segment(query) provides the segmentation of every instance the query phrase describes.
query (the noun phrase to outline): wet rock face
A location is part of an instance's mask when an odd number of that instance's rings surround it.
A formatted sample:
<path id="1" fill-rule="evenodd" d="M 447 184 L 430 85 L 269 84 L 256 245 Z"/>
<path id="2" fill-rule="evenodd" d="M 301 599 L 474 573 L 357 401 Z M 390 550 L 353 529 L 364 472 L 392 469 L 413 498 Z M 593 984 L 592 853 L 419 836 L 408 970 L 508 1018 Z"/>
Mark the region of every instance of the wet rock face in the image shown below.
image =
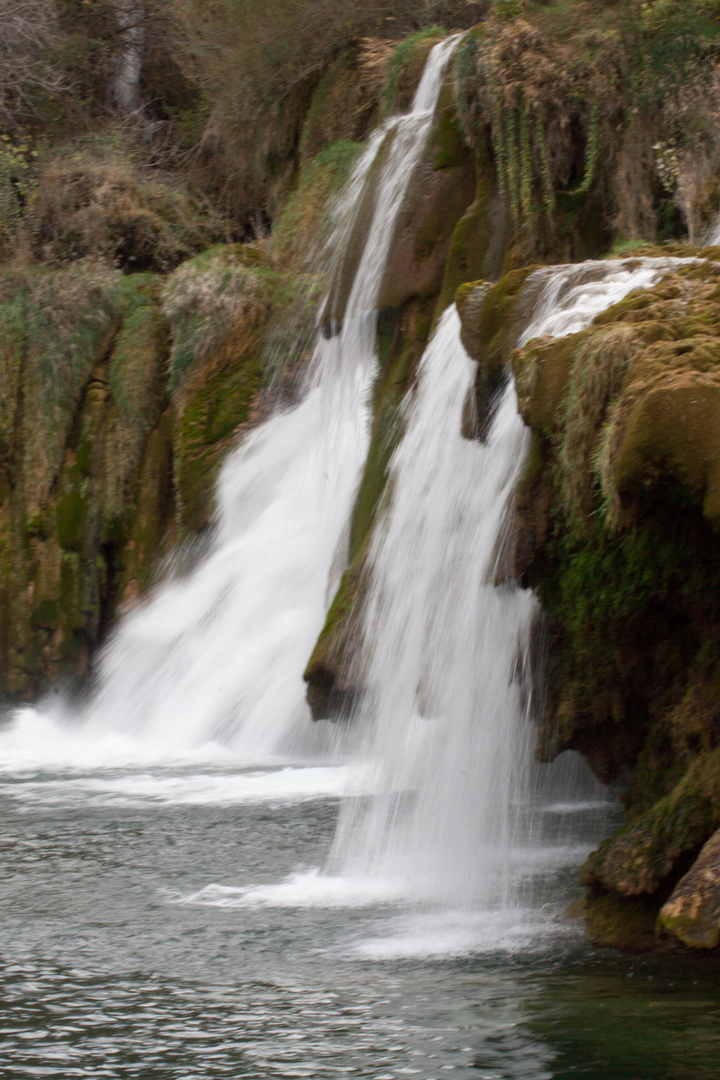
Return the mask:
<path id="1" fill-rule="evenodd" d="M 403 431 L 399 420 L 402 401 L 412 384 L 416 368 L 428 339 L 434 298 L 426 302 L 410 301 L 400 309 L 382 312 L 379 322 L 379 349 L 381 369 L 374 388 L 373 417 L 370 446 L 351 521 L 348 565 L 304 674 L 307 685 L 307 699 L 314 720 L 344 719 L 363 695 L 362 632 L 367 563 L 373 528 L 385 493 L 390 460 Z"/>
<path id="2" fill-rule="evenodd" d="M 0 392 L 0 699 L 31 700 L 59 679 L 82 679 L 116 615 L 152 584 L 159 562 L 176 540 L 205 528 L 211 515 L 214 484 L 223 456 L 248 422 L 262 381 L 261 338 L 277 282 L 257 268 L 254 253 L 229 245 L 186 265 L 175 285 L 176 310 L 160 303 L 169 282 L 152 273 L 123 276 L 99 265 L 13 273 L 0 280 L 0 330 L 5 376 Z"/>
<path id="3" fill-rule="evenodd" d="M 664 932 L 677 938 L 685 945 L 693 948 L 712 949 L 720 945 L 720 829 L 705 845 L 688 874 L 678 883 L 671 896 L 661 909 L 659 923 Z"/>

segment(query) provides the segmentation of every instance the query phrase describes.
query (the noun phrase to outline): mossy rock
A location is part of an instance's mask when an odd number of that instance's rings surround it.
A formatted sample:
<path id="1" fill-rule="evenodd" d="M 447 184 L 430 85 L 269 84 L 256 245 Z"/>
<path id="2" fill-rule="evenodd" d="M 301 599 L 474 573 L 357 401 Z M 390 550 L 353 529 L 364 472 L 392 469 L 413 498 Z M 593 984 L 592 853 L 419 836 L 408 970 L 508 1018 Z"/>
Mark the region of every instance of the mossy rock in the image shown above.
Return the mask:
<path id="1" fill-rule="evenodd" d="M 137 502 L 134 519 L 129 530 L 129 538 L 122 554 L 122 570 L 118 586 L 118 600 L 122 606 L 138 598 L 151 584 L 160 557 L 168 551 L 172 537 L 175 512 L 173 480 L 173 417 L 171 409 L 166 409 L 157 425 L 148 438 L 140 471 Z"/>
<path id="2" fill-rule="evenodd" d="M 350 561 L 354 560 L 364 545 L 373 527 L 387 481 L 389 464 L 402 433 L 400 411 L 402 402 L 428 339 L 430 330 L 431 301 L 423 303 L 412 301 L 401 310 L 389 310 L 381 314 L 378 333 L 381 370 L 373 391 L 373 419 L 370 444 L 363 474 L 352 516 L 350 539 Z"/>
<path id="3" fill-rule="evenodd" d="M 379 351 L 381 368 L 373 393 L 373 422 L 369 449 L 351 520 L 348 569 L 343 577 L 307 667 L 304 678 L 308 685 L 307 697 L 314 719 L 337 719 L 345 714 L 362 694 L 362 673 L 359 669 L 359 652 L 367 570 L 366 566 L 375 523 L 382 506 L 387 485 L 389 464 L 402 433 L 401 406 L 427 342 L 431 325 L 432 299 L 425 302 L 411 301 L 398 311 L 391 310 L 381 313 L 379 324 Z"/>
<path id="4" fill-rule="evenodd" d="M 29 274 L 26 315 L 26 359 L 23 384 L 23 453 L 22 486 L 27 508 L 32 513 L 44 504 L 60 471 L 64 450 L 83 392 L 94 367 L 106 354 L 117 328 L 119 313 L 119 276 L 103 267 L 89 264 L 58 271 L 37 271 Z"/>
<path id="5" fill-rule="evenodd" d="M 441 292 L 446 272 L 448 255 L 457 225 L 478 194 L 474 156 L 457 129 L 451 87 L 446 83 L 442 90 L 434 113 L 423 156 L 411 175 L 398 216 L 377 302 L 379 308 L 399 306 L 412 297 L 427 298 Z M 457 140 L 451 146 L 451 134 L 454 130 Z"/>
<path id="6" fill-rule="evenodd" d="M 678 939 L 686 946 L 697 949 L 716 949 L 720 943 L 720 830 L 708 840 L 688 874 L 678 883 L 671 896 L 663 906 L 658 921 L 660 930 Z"/>
<path id="7" fill-rule="evenodd" d="M 510 238 L 510 225 L 504 201 L 499 192 L 494 170 L 485 153 L 476 155 L 475 165 L 476 183 L 475 199 L 458 221 L 453 233 L 445 263 L 443 281 L 436 311 L 441 312 L 453 301 L 461 285 L 481 279 L 490 282 L 499 279 Z"/>
<path id="8" fill-rule="evenodd" d="M 271 269 L 258 264 L 256 247 L 241 245 L 217 245 L 196 258 L 183 264 L 166 281 L 161 296 L 163 313 L 170 329 L 171 343 L 168 386 L 170 393 L 177 393 L 194 375 L 194 371 L 210 363 L 209 356 L 230 351 L 236 356 L 253 349 L 258 330 L 266 321 L 272 302 L 272 294 L 277 275 Z"/>
<path id="9" fill-rule="evenodd" d="M 366 576 L 364 549 L 357 556 L 343 576 L 324 625 L 303 676 L 307 686 L 307 700 L 314 720 L 339 720 L 345 717 L 361 695 L 361 674 L 352 661 L 357 658 L 361 629 L 360 622 Z"/>
<path id="10" fill-rule="evenodd" d="M 640 953 L 654 950 L 657 946 L 655 927 L 657 918 L 658 905 L 649 900 L 630 900 L 610 894 L 604 894 L 587 900 L 583 910 L 587 934 L 594 943 L 626 951 Z"/>
<path id="11" fill-rule="evenodd" d="M 588 859 L 583 871 L 583 881 L 593 888 L 617 893 L 623 897 L 652 896 L 660 892 L 667 881 L 678 878 L 715 830 L 720 826 L 720 749 L 697 758 L 673 791 L 638 819 L 627 824 Z"/>
<path id="12" fill-rule="evenodd" d="M 153 274 L 129 276 L 123 279 L 122 323 L 110 353 L 108 381 L 112 397 L 105 433 L 105 455 L 103 489 L 104 542 L 124 543 L 127 517 L 134 502 L 141 460 L 149 433 L 157 423 L 165 404 L 165 381 L 169 350 L 168 332 L 160 307 L 161 279 Z"/>
<path id="13" fill-rule="evenodd" d="M 523 288 L 535 267 L 526 267 L 509 272 L 489 288 L 486 282 L 470 282 L 460 287 L 455 298 L 461 321 L 461 335 L 464 347 L 470 356 L 479 363 L 490 380 L 495 380 L 509 361 L 511 352 L 520 332 L 518 317 Z"/>
<path id="14" fill-rule="evenodd" d="M 460 168 L 473 161 L 474 155 L 466 140 L 458 118 L 454 97 L 454 92 L 451 80 L 446 80 L 442 86 L 438 98 L 432 139 L 429 143 L 426 155 L 431 162 L 434 170 Z"/>
<path id="15" fill-rule="evenodd" d="M 323 242 L 327 240 L 331 224 L 329 212 L 337 195 L 347 182 L 364 149 L 361 143 L 340 138 L 322 150 L 304 166 L 301 172 L 297 187 L 286 203 L 274 227 L 271 242 L 272 255 L 282 266 L 297 269 L 314 265 Z"/>
<path id="16" fill-rule="evenodd" d="M 193 533 L 208 525 L 214 510 L 215 484 L 223 458 L 242 427 L 249 419 L 251 406 L 260 388 L 263 374 L 262 354 L 256 337 L 254 351 L 248 352 L 246 341 L 234 354 L 230 343 L 226 343 L 224 351 L 216 357 L 210 357 L 207 371 L 201 371 L 186 388 L 179 402 L 175 441 L 175 478 L 180 518 L 183 525 Z"/>

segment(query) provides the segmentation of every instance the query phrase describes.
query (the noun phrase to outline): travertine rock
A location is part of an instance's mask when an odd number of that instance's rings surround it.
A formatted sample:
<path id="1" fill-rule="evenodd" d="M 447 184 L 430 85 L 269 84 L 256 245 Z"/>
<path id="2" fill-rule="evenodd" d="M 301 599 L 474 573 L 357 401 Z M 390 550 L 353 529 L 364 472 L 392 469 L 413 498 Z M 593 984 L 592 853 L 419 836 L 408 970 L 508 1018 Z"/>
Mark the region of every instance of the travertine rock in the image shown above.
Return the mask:
<path id="1" fill-rule="evenodd" d="M 688 947 L 709 949 L 716 948 L 720 943 L 720 830 L 718 830 L 705 845 L 689 873 L 681 880 L 660 912 L 660 925 L 665 932 L 675 936 Z"/>

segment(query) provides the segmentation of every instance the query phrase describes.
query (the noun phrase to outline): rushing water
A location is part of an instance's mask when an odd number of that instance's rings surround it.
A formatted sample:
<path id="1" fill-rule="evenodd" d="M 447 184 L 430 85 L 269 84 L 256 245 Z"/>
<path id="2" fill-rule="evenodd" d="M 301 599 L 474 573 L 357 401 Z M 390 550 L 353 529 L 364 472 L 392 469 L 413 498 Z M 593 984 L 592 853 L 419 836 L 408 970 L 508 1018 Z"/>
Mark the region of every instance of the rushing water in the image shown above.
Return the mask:
<path id="1" fill-rule="evenodd" d="M 314 355 L 301 404 L 268 420 L 231 456 L 221 475 L 217 529 L 209 553 L 189 576 L 166 585 L 123 623 L 102 660 L 97 694 L 79 715 L 60 703 L 22 712 L 0 734 L 0 1077 L 315 1078 L 563 1078 L 677 1080 L 715 1076 L 720 1055 L 720 998 L 709 969 L 686 960 L 629 960 L 594 951 L 564 909 L 577 894 L 576 869 L 616 814 L 612 801 L 574 758 L 544 770 L 532 766 L 527 687 L 523 679 L 534 600 L 528 592 L 493 584 L 509 497 L 522 463 L 526 438 L 509 383 L 483 445 L 460 438 L 461 411 L 474 379 L 454 308 L 443 315 L 404 407 L 404 436 L 391 464 L 389 494 L 369 556 L 370 582 L 360 660 L 368 691 L 353 729 L 311 728 L 301 675 L 345 562 L 349 513 L 367 447 L 368 393 L 375 370 L 376 299 L 408 180 L 423 150 L 453 38 L 433 49 L 410 114 L 389 120 L 371 141 L 339 206 L 328 258 L 337 282 L 355 265 L 348 290 L 331 289 Z M 524 336 L 571 333 L 631 290 L 657 281 L 668 261 L 635 260 L 538 271 Z M 371 205 L 365 243 L 357 250 L 360 207 Z"/>

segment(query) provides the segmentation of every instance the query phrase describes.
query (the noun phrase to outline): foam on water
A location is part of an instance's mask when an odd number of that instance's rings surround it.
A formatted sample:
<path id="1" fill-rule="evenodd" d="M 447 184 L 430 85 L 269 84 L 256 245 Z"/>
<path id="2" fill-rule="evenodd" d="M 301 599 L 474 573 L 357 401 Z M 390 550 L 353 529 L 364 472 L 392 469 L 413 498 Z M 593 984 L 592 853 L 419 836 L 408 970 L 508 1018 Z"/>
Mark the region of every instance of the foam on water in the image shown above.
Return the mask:
<path id="1" fill-rule="evenodd" d="M 387 881 L 331 876 L 322 873 L 318 867 L 292 874 L 282 882 L 244 886 L 209 885 L 187 896 L 166 894 L 171 902 L 185 904 L 227 908 L 359 908 L 404 902 L 408 897 L 397 880 Z"/>
<path id="2" fill-rule="evenodd" d="M 29 806 L 81 807 L 109 807 L 220 806 L 266 803 L 278 805 L 322 799 L 333 799 L 362 794 L 365 790 L 366 776 L 361 768 L 346 766 L 326 766 L 242 772 L 154 772 L 131 771 L 117 776 L 106 770 L 98 775 L 76 775 L 57 777 L 23 777 L 22 782 L 0 783 L 0 794 Z"/>
<path id="3" fill-rule="evenodd" d="M 569 939 L 578 934 L 578 929 L 568 922 L 530 908 L 520 909 L 512 909 L 424 913 L 400 918 L 387 924 L 387 935 L 367 938 L 355 943 L 349 955 L 376 962 L 407 960 L 445 959 L 450 957 L 508 955 L 530 956 L 556 947 L 559 939 Z"/>

